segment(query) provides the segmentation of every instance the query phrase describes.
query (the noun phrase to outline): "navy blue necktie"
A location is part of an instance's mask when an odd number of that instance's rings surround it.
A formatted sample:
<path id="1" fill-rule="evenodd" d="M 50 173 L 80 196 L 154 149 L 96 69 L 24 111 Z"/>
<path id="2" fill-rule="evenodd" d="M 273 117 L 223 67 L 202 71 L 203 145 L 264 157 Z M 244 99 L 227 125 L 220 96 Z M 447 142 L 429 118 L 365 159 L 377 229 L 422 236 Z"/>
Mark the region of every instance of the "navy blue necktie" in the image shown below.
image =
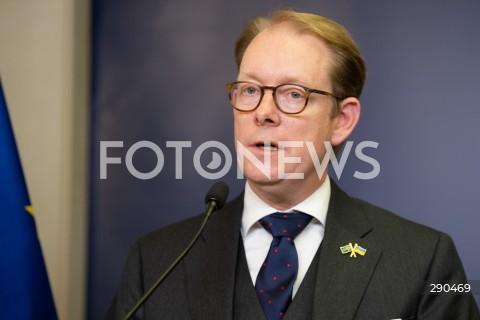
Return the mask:
<path id="1" fill-rule="evenodd" d="M 292 300 L 292 296 L 293 286 L 297 276 L 298 268 L 298 258 L 296 249 L 293 240 L 306 226 L 311 221 L 311 216 L 301 213 L 278 213 L 278 212 L 263 218 L 260 222 L 267 231 L 272 234 L 273 238 L 267 257 L 257 277 L 255 286 L 257 294 L 265 315 L 268 320 L 274 320 L 281 319 L 285 313 Z"/>

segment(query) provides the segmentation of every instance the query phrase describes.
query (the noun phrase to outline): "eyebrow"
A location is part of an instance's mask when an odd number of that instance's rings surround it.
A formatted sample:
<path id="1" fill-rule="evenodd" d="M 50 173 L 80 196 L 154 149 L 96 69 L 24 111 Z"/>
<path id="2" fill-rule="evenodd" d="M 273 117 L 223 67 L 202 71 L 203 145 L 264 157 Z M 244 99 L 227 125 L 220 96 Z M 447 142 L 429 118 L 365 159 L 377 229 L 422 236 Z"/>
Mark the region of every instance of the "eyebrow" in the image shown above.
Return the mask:
<path id="1" fill-rule="evenodd" d="M 242 75 L 246 77 L 246 79 L 241 78 L 241 79 L 237 77 L 238 82 L 239 81 L 250 81 L 255 82 L 262 85 L 270 85 L 291 84 L 295 84 L 302 85 L 308 87 L 316 86 L 314 84 L 310 84 L 303 81 L 299 80 L 300 78 L 296 76 L 290 76 L 282 77 L 280 83 L 275 84 L 265 83 L 266 82 L 260 80 L 260 77 L 247 73 L 245 73 Z"/>

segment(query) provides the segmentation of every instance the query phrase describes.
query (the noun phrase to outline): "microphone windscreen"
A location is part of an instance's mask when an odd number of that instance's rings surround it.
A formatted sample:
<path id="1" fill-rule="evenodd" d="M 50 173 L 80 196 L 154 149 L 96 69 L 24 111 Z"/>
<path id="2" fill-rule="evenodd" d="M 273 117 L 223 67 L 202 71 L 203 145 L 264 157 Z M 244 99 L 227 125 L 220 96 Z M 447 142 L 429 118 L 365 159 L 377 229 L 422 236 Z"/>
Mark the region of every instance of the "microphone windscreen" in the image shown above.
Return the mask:
<path id="1" fill-rule="evenodd" d="M 223 182 L 216 182 L 210 189 L 206 195 L 205 199 L 205 203 L 207 204 L 211 201 L 216 201 L 216 209 L 218 210 L 222 208 L 225 204 L 227 200 L 229 191 L 229 189 L 228 185 Z"/>

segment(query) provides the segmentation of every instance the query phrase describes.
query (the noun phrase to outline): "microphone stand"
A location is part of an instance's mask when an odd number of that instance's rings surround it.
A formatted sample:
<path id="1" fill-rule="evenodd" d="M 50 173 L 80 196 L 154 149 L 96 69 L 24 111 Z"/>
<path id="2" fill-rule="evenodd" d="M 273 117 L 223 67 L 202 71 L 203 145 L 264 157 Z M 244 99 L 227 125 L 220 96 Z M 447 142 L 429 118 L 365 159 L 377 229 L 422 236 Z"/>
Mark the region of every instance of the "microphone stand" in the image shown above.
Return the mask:
<path id="1" fill-rule="evenodd" d="M 217 209 L 217 204 L 218 200 L 214 199 L 207 199 L 207 210 L 206 215 L 200 228 L 197 233 L 193 239 L 187 247 L 177 258 L 170 266 L 158 279 L 143 296 L 137 303 L 123 319 L 124 320 L 129 320 L 135 313 L 145 302 L 176 266 L 185 256 L 190 250 L 193 246 L 201 234 L 213 212 Z M 222 206 L 221 202 L 219 206 Z M 219 200 L 220 202 L 223 200 Z"/>

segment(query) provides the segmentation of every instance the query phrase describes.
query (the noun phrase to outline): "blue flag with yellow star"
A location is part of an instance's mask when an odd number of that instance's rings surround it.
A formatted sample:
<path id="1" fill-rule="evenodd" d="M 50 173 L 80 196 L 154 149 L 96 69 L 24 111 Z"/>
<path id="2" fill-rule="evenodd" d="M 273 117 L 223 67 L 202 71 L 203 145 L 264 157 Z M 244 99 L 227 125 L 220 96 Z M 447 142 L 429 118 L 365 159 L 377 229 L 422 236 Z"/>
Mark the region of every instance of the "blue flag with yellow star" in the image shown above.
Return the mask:
<path id="1" fill-rule="evenodd" d="M 0 81 L 0 319 L 57 319 L 56 312 L 44 262 L 39 241 L 37 237 L 35 222 L 18 154 L 3 92 Z"/>

